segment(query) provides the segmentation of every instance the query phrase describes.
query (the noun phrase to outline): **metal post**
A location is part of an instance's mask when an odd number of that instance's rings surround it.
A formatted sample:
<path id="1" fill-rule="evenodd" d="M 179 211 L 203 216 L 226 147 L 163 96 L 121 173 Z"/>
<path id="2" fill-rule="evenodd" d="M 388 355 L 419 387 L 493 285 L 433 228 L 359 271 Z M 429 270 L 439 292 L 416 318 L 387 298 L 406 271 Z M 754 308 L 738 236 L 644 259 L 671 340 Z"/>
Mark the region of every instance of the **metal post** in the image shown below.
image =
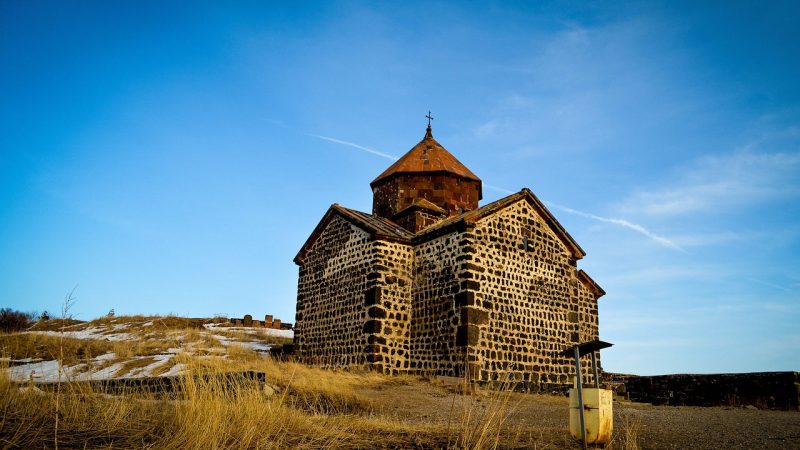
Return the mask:
<path id="1" fill-rule="evenodd" d="M 576 373 L 576 385 L 578 397 L 578 402 L 582 440 L 584 449 L 586 449 L 586 431 L 585 424 L 584 407 L 582 395 L 582 387 L 581 372 L 580 361 L 579 346 L 575 345 L 574 350 Z"/>
<path id="2" fill-rule="evenodd" d="M 599 388 L 599 380 L 598 369 L 595 352 L 593 351 L 591 354 L 591 358 L 594 372 L 595 388 Z"/>

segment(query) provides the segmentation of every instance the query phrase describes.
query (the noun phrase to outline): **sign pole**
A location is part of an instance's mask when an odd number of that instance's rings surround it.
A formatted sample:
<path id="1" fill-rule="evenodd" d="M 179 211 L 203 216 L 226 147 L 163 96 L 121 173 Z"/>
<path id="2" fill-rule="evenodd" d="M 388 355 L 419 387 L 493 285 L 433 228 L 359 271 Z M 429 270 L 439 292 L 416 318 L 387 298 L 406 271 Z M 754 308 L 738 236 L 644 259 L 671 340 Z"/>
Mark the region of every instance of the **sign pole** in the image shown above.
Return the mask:
<path id="1" fill-rule="evenodd" d="M 586 431 L 585 424 L 584 407 L 582 395 L 582 383 L 581 376 L 580 357 L 579 346 L 575 345 L 574 350 L 576 373 L 576 384 L 578 399 L 579 414 L 580 418 L 581 434 L 582 441 L 584 449 L 586 449 Z"/>

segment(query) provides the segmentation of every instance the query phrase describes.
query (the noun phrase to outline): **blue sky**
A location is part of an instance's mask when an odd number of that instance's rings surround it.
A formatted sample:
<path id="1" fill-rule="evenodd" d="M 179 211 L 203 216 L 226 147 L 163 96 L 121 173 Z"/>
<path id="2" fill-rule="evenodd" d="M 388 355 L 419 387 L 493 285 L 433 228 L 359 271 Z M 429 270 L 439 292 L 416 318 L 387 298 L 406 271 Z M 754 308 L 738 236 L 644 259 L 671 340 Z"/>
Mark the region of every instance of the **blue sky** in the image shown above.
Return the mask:
<path id="1" fill-rule="evenodd" d="M 795 2 L 656 3 L 556 2 L 420 2 L 241 2 L 235 5 L 167 2 L 5 2 L 0 3 L 0 272 L 0 306 L 57 312 L 66 293 L 77 285 L 72 313 L 86 320 L 115 309 L 118 314 L 240 315 L 269 313 L 293 322 L 297 269 L 291 260 L 331 202 L 370 212 L 370 181 L 423 137 L 426 111 L 433 110 L 435 137 L 484 180 L 484 203 L 529 186 L 543 201 L 589 254 L 579 263 L 608 293 L 600 302 L 601 338 L 617 344 L 602 355 L 606 371 L 641 373 L 800 370 L 800 205 L 800 6 Z"/>

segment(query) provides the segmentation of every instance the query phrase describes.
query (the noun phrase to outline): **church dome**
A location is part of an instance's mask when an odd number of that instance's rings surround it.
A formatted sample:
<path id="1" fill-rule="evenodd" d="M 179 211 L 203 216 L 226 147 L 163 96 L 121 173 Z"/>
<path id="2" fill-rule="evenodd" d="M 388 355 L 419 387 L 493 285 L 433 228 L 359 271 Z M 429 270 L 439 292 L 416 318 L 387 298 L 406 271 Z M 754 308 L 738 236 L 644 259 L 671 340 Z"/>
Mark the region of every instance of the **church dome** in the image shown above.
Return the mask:
<path id="1" fill-rule="evenodd" d="M 482 182 L 479 178 L 433 138 L 430 124 L 423 139 L 370 183 L 373 193 L 373 214 L 396 221 L 408 229 L 415 232 L 443 218 L 476 209 L 482 196 Z M 419 205 L 426 205 L 437 207 L 441 212 L 434 212 Z"/>
<path id="2" fill-rule="evenodd" d="M 433 138 L 431 127 L 429 126 L 423 139 L 370 183 L 373 187 L 383 180 L 398 174 L 415 174 L 435 172 L 446 172 L 470 180 L 481 182 L 479 178 L 438 142 Z"/>

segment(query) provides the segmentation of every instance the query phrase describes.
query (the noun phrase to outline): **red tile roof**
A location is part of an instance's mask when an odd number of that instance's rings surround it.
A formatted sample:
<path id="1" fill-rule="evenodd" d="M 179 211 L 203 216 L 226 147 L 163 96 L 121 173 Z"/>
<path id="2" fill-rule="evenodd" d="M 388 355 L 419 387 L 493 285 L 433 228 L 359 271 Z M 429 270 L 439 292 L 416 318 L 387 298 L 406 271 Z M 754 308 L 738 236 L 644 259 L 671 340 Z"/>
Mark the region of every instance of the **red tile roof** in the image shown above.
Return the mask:
<path id="1" fill-rule="evenodd" d="M 492 215 L 521 200 L 525 200 L 534 207 L 550 228 L 565 245 L 576 260 L 584 257 L 586 253 L 557 220 L 541 201 L 528 188 L 524 188 L 520 191 L 471 211 L 447 218 L 416 233 L 412 233 L 389 220 L 378 216 L 343 207 L 337 204 L 331 206 L 295 258 L 295 263 L 302 264 L 305 255 L 335 214 L 339 215 L 367 231 L 375 238 L 415 245 L 429 240 L 473 225 L 479 220 Z M 605 292 L 584 273 L 582 280 L 593 288 L 601 295 Z"/>
<path id="2" fill-rule="evenodd" d="M 373 238 L 401 242 L 410 242 L 414 234 L 394 223 L 384 218 L 348 208 L 333 203 L 304 244 L 294 259 L 295 264 L 302 264 L 308 251 L 324 230 L 334 215 L 338 215 L 353 223 L 371 234 Z"/>
<path id="3" fill-rule="evenodd" d="M 447 150 L 433 138 L 430 127 L 429 127 L 424 138 L 420 142 L 371 182 L 372 187 L 379 182 L 396 174 L 408 173 L 447 172 L 470 180 L 481 181 L 478 177 L 459 161 Z"/>

